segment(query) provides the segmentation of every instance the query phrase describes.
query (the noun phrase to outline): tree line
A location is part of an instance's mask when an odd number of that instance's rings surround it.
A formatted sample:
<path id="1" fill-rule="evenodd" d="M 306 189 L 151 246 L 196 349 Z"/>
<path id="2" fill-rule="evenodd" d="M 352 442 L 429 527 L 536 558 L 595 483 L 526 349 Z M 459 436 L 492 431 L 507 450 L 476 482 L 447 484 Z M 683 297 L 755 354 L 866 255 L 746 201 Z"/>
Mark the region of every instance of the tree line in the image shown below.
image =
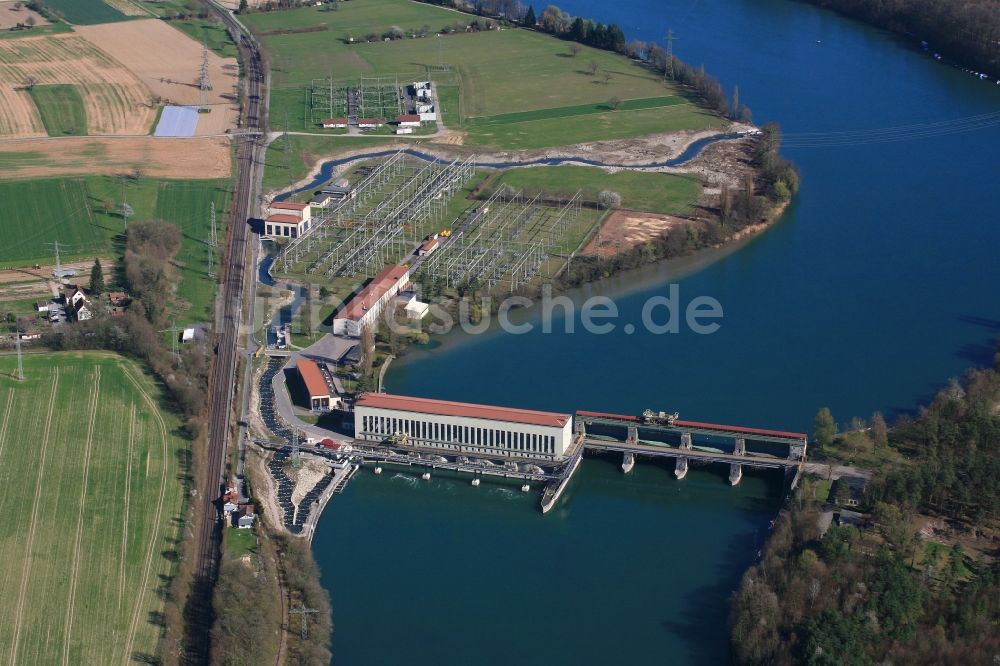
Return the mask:
<path id="1" fill-rule="evenodd" d="M 929 47 L 974 70 L 1000 77 L 1000 8 L 996 0 L 807 0 L 812 4 L 835 11 L 897 33 L 918 38 L 929 43 Z"/>
<path id="2" fill-rule="evenodd" d="M 900 461 L 878 471 L 865 490 L 863 504 L 871 519 L 869 526 L 833 525 L 823 535 L 817 522 L 824 498 L 816 494 L 817 481 L 807 477 L 779 518 L 759 562 L 747 571 L 732 601 L 731 636 L 736 662 L 746 664 L 992 663 L 1000 649 L 1000 563 L 993 552 L 973 559 L 954 536 L 927 538 L 919 529 L 918 514 L 947 521 L 953 534 L 993 528 L 1000 514 L 1000 353 L 991 368 L 970 372 L 962 382 L 954 382 L 915 417 L 906 418 L 886 433 L 874 418 L 869 435 L 904 454 Z M 817 440 L 832 438 L 837 428 L 828 409 L 817 414 Z"/>

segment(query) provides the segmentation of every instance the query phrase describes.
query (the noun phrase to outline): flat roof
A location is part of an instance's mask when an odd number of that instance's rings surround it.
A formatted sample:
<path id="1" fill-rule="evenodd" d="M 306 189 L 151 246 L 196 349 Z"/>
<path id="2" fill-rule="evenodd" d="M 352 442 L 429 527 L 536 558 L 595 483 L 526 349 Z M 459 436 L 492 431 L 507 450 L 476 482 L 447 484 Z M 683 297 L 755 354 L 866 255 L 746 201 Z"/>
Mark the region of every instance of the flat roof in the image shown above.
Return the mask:
<path id="1" fill-rule="evenodd" d="M 347 304 L 334 318 L 339 319 L 345 319 L 360 320 L 372 304 L 378 302 L 409 270 L 409 266 L 394 265 L 387 268 L 380 273 Z"/>
<path id="2" fill-rule="evenodd" d="M 307 359 L 299 359 L 297 363 L 297 369 L 311 397 L 315 397 L 330 396 L 330 391 L 322 375 L 318 366 L 314 361 Z"/>
<path id="3" fill-rule="evenodd" d="M 308 208 L 308 204 L 279 201 L 270 203 L 270 208 L 274 209 L 291 210 L 295 210 L 302 211 Z"/>
<path id="4" fill-rule="evenodd" d="M 357 401 L 356 406 L 439 415 L 502 421 L 559 428 L 563 427 L 572 419 L 571 415 L 515 408 L 510 408 L 387 394 L 383 393 L 366 393 Z"/>
<path id="5" fill-rule="evenodd" d="M 274 214 L 265 219 L 268 222 L 273 222 L 289 224 L 298 224 L 302 222 L 300 218 L 294 215 L 282 214 Z"/>

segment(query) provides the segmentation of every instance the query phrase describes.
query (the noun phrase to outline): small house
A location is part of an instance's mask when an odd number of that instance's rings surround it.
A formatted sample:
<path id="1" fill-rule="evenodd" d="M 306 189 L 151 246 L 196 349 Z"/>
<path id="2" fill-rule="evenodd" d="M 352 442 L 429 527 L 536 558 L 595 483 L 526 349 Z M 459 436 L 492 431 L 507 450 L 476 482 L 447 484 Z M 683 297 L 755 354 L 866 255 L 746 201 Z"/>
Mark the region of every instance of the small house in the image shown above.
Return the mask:
<path id="1" fill-rule="evenodd" d="M 239 505 L 239 506 L 236 512 L 236 526 L 240 529 L 250 529 L 254 527 L 255 515 L 254 506 L 249 503 Z"/>
<path id="2" fill-rule="evenodd" d="M 238 500 L 238 496 L 234 489 L 230 488 L 222 497 L 221 500 L 223 507 L 223 512 L 226 517 L 230 516 L 239 508 Z"/>
<path id="3" fill-rule="evenodd" d="M 343 129 L 348 127 L 348 118 L 328 118 L 321 121 L 322 128 L 332 128 Z"/>
<path id="4" fill-rule="evenodd" d="M 418 248 L 417 252 L 418 256 L 425 256 L 430 254 L 439 247 L 439 241 L 437 235 L 434 235 L 427 240 Z"/>
<path id="5" fill-rule="evenodd" d="M 127 295 L 123 292 L 111 292 L 108 296 L 111 307 L 127 307 L 129 299 Z"/>
<path id="6" fill-rule="evenodd" d="M 46 301 L 40 301 L 35 304 L 38 313 L 48 313 L 50 310 L 50 302 Z"/>
<path id="7" fill-rule="evenodd" d="M 280 201 L 270 203 L 268 216 L 265 220 L 265 235 L 272 237 L 296 238 L 308 231 L 311 225 L 311 209 L 310 204 L 297 203 Z"/>

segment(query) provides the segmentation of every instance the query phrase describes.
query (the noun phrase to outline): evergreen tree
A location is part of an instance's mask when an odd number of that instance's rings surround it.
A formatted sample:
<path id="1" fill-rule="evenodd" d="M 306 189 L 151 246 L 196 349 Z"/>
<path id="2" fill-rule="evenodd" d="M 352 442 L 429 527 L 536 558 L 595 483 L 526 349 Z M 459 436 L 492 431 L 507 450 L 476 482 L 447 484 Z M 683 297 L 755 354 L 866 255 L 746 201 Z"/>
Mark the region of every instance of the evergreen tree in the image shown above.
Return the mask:
<path id="1" fill-rule="evenodd" d="M 91 271 L 90 282 L 90 291 L 94 294 L 100 294 L 104 292 L 105 287 L 103 271 L 99 258 L 95 258 L 95 261 Z"/>
<path id="2" fill-rule="evenodd" d="M 535 12 L 532 6 L 529 6 L 525 15 L 523 19 L 523 24 L 525 27 L 534 28 L 537 22 Z"/>

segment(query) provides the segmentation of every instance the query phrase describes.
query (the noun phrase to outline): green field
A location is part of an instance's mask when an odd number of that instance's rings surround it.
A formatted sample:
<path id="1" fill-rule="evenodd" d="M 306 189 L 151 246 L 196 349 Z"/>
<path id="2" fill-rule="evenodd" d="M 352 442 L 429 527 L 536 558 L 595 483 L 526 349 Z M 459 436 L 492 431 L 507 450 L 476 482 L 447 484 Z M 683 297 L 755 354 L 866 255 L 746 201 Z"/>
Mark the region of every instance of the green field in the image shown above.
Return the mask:
<path id="1" fill-rule="evenodd" d="M 45 0 L 44 4 L 50 9 L 58 13 L 68 22 L 72 24 L 96 24 L 128 20 L 129 17 L 100 0 Z"/>
<path id="2" fill-rule="evenodd" d="M 596 200 L 599 192 L 603 190 L 615 191 L 621 195 L 623 208 L 647 212 L 670 214 L 688 214 L 699 197 L 702 189 L 699 179 L 693 176 L 648 172 L 626 171 L 608 173 L 598 168 L 570 165 L 561 166 L 523 168 L 504 172 L 495 182 L 493 187 L 506 184 L 517 190 L 533 193 L 543 192 L 547 194 L 568 197 L 580 189 L 588 200 Z"/>
<path id="3" fill-rule="evenodd" d="M 205 43 L 209 49 L 223 57 L 238 57 L 238 51 L 222 24 L 211 20 L 197 19 L 173 21 L 170 24 L 184 32 L 200 43 Z"/>
<path id="4" fill-rule="evenodd" d="M 34 85 L 29 89 L 29 93 L 39 113 L 44 126 L 49 136 L 82 135 L 87 135 L 87 119 L 83 101 L 78 90 L 75 86 L 66 84 L 50 84 L 46 85 Z"/>
<path id="5" fill-rule="evenodd" d="M 0 245 L 0 266 L 18 266 L 53 263 L 51 244 L 57 240 L 65 246 L 61 257 L 65 260 L 109 256 L 120 260 L 125 222 L 118 208 L 122 200 L 122 185 L 119 179 L 103 176 L 92 177 L 0 182 L 0 231 L 8 241 Z M 214 311 L 215 281 L 208 279 L 208 248 L 205 242 L 209 235 L 211 202 L 215 202 L 218 234 L 221 243 L 225 237 L 230 199 L 229 180 L 159 180 L 142 178 L 128 183 L 127 199 L 134 212 L 129 221 L 157 219 L 177 224 L 182 230 L 182 246 L 175 260 L 180 276 L 175 312 L 179 323 L 209 321 Z M 221 260 L 221 244 L 214 257 L 216 268 Z M 106 276 L 110 284 L 114 276 Z"/>
<path id="6" fill-rule="evenodd" d="M 369 43 L 347 44 L 348 35 L 358 38 L 397 25 L 408 31 L 428 26 L 433 32 L 457 22 L 468 23 L 473 17 L 432 6 L 401 0 L 369 0 L 341 4 L 337 12 L 314 7 L 245 16 L 246 22 L 259 33 L 328 24 L 327 31 L 263 36 L 265 46 L 272 63 L 271 118 L 282 123 L 287 111 L 293 129 L 307 129 L 306 88 L 312 80 L 330 76 L 342 81 L 373 74 L 416 75 L 441 63 L 452 64 L 452 73 L 430 75 L 456 88 L 443 93 L 446 123 L 453 128 L 469 129 L 466 144 L 512 149 L 555 146 L 604 138 L 620 138 L 721 124 L 718 118 L 697 109 L 685 92 L 665 83 L 659 74 L 618 54 L 585 47 L 574 57 L 567 42 L 525 28 Z M 607 108 L 611 99 L 623 100 L 617 111 Z"/>
<path id="7" fill-rule="evenodd" d="M 173 570 L 184 507 L 183 461 L 188 455 L 187 443 L 176 435 L 180 421 L 160 408 L 163 398 L 155 384 L 131 361 L 104 353 L 59 353 L 24 357 L 25 382 L 11 378 L 17 363 L 10 355 L 0 359 L 0 557 L 4 564 L 0 584 L 0 661 L 15 664 L 118 664 L 151 658 L 156 653 L 163 607 L 163 594 Z"/>

